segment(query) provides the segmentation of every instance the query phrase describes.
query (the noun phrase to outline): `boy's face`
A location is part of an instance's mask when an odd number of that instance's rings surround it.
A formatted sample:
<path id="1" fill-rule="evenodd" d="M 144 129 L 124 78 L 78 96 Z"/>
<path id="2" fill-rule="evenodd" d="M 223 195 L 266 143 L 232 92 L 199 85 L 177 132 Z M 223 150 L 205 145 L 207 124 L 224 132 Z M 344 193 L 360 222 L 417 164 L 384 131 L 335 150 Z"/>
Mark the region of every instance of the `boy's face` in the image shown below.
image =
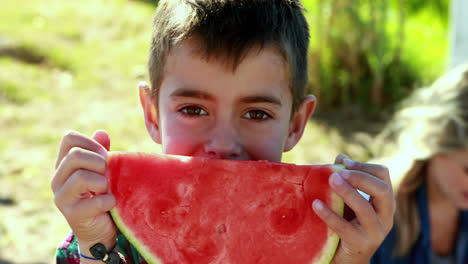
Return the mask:
<path id="1" fill-rule="evenodd" d="M 216 59 L 207 60 L 198 55 L 193 49 L 197 47 L 195 42 L 186 41 L 171 51 L 167 58 L 159 94 L 159 105 L 155 115 L 150 113 L 154 107 L 148 95 L 140 87 L 140 97 L 145 114 L 146 125 L 153 139 L 162 145 L 163 153 L 168 154 L 209 157 L 225 159 L 281 161 L 282 153 L 293 148 L 302 135 L 305 126 L 314 109 L 316 99 L 312 96 L 308 96 L 291 119 L 292 95 L 289 89 L 289 79 L 288 68 L 281 55 L 273 47 L 265 47 L 259 52 L 252 52 L 246 56 L 234 72 Z"/>

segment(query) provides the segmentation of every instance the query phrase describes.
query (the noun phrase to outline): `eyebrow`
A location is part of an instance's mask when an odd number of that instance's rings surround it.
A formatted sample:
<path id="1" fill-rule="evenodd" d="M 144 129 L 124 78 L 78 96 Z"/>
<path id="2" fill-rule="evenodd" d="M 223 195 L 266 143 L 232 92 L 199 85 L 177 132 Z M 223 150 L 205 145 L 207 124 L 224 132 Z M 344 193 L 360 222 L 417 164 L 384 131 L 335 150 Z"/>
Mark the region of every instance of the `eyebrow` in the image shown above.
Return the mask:
<path id="1" fill-rule="evenodd" d="M 244 103 L 267 103 L 274 104 L 280 106 L 282 106 L 282 104 L 280 100 L 277 97 L 269 95 L 254 95 L 252 96 L 248 96 L 241 99 L 240 101 Z"/>
<path id="2" fill-rule="evenodd" d="M 196 89 L 184 88 L 179 88 L 170 94 L 171 97 L 190 97 L 194 98 L 203 99 L 213 100 L 214 98 L 213 96 L 208 93 Z"/>
<path id="3" fill-rule="evenodd" d="M 200 99 L 210 100 L 214 100 L 214 96 L 206 92 L 200 90 L 189 88 L 179 88 L 170 94 L 171 97 L 188 97 Z M 239 100 L 242 103 L 268 103 L 273 104 L 278 106 L 282 106 L 280 99 L 274 96 L 270 95 L 253 95 L 244 97 Z"/>

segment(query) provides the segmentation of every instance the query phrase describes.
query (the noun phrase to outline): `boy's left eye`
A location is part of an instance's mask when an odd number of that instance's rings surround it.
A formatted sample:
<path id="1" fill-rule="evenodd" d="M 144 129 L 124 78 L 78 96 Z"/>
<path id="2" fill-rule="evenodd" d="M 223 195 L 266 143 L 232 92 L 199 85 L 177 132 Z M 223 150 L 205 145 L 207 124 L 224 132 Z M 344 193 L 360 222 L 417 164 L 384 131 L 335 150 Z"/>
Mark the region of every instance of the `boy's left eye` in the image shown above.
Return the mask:
<path id="1" fill-rule="evenodd" d="M 252 110 L 248 112 L 242 117 L 244 117 L 249 119 L 258 120 L 264 120 L 272 117 L 264 111 L 260 110 Z"/>

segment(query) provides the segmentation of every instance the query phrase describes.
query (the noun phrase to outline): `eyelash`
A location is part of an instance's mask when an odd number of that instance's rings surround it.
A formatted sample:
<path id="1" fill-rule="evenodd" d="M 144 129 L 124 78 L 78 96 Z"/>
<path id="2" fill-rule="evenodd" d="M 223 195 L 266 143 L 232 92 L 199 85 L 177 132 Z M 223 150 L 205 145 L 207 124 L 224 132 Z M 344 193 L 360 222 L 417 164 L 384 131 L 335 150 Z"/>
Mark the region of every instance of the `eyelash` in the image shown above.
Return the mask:
<path id="1" fill-rule="evenodd" d="M 178 110 L 180 112 L 185 116 L 190 118 L 194 118 L 200 116 L 208 115 L 208 113 L 202 108 L 198 106 L 194 105 L 188 105 L 190 106 L 185 106 Z M 243 115 L 244 118 L 250 119 L 256 121 L 264 121 L 272 118 L 272 116 L 266 112 L 262 110 L 258 109 L 252 109 Z M 252 112 L 256 112 L 257 114 L 261 114 L 264 116 L 261 118 L 253 118 L 250 116 Z M 197 113 L 190 113 L 188 112 L 192 110 L 193 111 L 200 111 Z"/>
<path id="2" fill-rule="evenodd" d="M 200 116 L 208 115 L 208 113 L 202 108 L 198 106 L 194 105 L 188 105 L 190 106 L 185 106 L 180 109 L 179 112 L 180 112 L 184 115 L 190 118 L 192 118 Z M 199 111 L 199 113 L 189 113 L 190 110 L 189 109 L 196 111 Z"/>
<path id="3" fill-rule="evenodd" d="M 272 116 L 266 112 L 262 110 L 258 109 L 254 109 L 250 110 L 245 114 L 242 116 L 255 121 L 264 121 L 272 118 Z M 248 113 L 252 113 L 253 112 L 257 112 L 257 114 L 259 113 L 263 115 L 263 118 L 258 118 L 260 119 L 250 117 L 246 117 L 250 114 Z"/>

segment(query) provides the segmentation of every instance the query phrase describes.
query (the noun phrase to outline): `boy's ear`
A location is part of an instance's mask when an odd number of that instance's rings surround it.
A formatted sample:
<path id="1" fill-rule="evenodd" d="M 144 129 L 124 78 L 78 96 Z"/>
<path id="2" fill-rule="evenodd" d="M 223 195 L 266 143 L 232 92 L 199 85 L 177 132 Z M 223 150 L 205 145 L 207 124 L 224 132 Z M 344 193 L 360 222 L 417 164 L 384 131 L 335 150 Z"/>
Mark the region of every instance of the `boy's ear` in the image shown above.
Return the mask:
<path id="1" fill-rule="evenodd" d="M 314 111 L 316 104 L 316 98 L 312 95 L 308 95 L 303 101 L 294 114 L 290 122 L 289 127 L 288 136 L 284 148 L 284 152 L 290 151 L 300 140 L 303 134 L 308 121 L 310 117 Z"/>
<path id="2" fill-rule="evenodd" d="M 153 102 L 149 86 L 145 83 L 140 83 L 138 87 L 139 89 L 139 97 L 140 101 L 143 111 L 145 123 L 147 130 L 151 137 L 156 143 L 161 144 L 161 140 L 158 122 L 156 108 Z"/>

